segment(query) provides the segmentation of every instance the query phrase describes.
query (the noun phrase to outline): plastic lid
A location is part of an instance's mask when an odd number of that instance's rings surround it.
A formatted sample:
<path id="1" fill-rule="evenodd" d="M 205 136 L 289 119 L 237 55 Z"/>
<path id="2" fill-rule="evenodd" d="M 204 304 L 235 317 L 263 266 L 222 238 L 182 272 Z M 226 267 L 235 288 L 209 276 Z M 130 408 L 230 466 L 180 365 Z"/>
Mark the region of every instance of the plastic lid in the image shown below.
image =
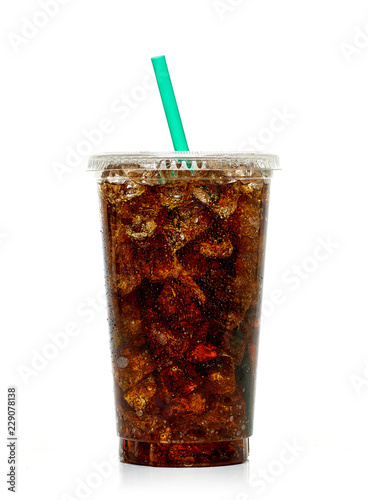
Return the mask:
<path id="1" fill-rule="evenodd" d="M 191 170 L 213 170 L 248 168 L 266 170 L 279 170 L 280 168 L 278 156 L 270 154 L 255 152 L 187 152 L 135 152 L 113 153 L 104 153 L 90 157 L 88 168 L 89 171 L 102 171 L 118 169 L 121 170 L 134 168 L 138 169 L 161 170 L 178 170 L 187 168 Z"/>

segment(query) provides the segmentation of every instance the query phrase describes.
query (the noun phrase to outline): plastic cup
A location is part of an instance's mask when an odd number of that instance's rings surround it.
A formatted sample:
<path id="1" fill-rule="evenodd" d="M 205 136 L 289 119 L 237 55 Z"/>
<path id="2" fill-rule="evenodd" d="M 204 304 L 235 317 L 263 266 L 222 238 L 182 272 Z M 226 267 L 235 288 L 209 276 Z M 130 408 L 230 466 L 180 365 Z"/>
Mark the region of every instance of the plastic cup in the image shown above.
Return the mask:
<path id="1" fill-rule="evenodd" d="M 253 153 L 179 153 L 131 153 L 98 155 L 90 159 L 89 170 L 96 172 L 101 206 L 111 347 L 121 462 L 134 464 L 167 467 L 228 465 L 241 463 L 248 459 L 250 437 L 253 432 L 254 404 L 269 191 L 272 172 L 279 167 L 277 156 Z"/>

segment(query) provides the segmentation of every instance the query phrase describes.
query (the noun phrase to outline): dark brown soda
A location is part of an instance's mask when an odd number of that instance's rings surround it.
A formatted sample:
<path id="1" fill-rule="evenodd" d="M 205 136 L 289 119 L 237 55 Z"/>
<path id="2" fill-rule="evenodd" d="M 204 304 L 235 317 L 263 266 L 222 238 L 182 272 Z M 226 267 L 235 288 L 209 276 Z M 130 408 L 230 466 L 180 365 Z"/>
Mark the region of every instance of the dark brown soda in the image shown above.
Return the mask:
<path id="1" fill-rule="evenodd" d="M 104 174 L 99 183 L 102 217 L 111 344 L 121 461 L 134 464 L 170 467 L 223 465 L 241 463 L 248 458 L 248 438 L 252 434 L 256 364 L 258 344 L 269 187 L 268 182 L 260 175 L 240 179 L 225 177 L 218 172 L 206 177 L 185 175 L 182 179 L 175 173 L 151 182 L 136 172 L 132 180 L 119 168 Z"/>

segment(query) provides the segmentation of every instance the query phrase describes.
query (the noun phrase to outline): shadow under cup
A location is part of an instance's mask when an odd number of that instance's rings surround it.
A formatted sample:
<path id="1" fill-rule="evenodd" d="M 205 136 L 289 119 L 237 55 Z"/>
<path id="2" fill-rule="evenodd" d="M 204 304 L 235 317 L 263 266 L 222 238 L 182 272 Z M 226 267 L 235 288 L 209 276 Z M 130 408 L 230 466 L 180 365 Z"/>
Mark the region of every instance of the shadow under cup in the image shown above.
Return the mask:
<path id="1" fill-rule="evenodd" d="M 278 158 L 272 155 L 231 153 L 131 153 L 91 157 L 89 169 L 97 173 L 101 210 L 117 420 L 121 461 L 134 464 L 169 467 L 226 465 L 242 463 L 247 459 L 253 427 L 255 385 L 270 180 L 273 170 L 278 168 Z"/>

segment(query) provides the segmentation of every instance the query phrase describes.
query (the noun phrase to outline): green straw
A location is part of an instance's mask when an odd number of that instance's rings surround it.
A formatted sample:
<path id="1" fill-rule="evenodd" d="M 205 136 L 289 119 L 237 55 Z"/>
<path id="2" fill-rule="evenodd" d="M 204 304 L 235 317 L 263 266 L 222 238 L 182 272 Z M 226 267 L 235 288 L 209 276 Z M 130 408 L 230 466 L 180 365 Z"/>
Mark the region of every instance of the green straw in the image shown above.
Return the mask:
<path id="1" fill-rule="evenodd" d="M 165 56 L 151 58 L 154 69 L 161 97 L 174 147 L 175 151 L 189 151 L 189 150 L 178 107 L 168 69 Z"/>

